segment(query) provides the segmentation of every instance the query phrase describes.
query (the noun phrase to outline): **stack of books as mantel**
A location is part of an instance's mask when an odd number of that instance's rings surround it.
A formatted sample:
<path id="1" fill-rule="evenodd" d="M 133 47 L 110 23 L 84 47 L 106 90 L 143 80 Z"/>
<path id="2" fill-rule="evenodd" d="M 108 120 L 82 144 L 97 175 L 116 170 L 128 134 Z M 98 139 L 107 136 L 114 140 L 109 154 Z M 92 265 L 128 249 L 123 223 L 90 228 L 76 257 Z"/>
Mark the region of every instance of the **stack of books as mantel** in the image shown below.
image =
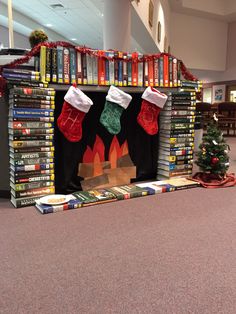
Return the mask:
<path id="1" fill-rule="evenodd" d="M 9 96 L 9 118 L 8 127 L 9 131 L 10 173 L 11 201 L 15 207 L 20 207 L 35 204 L 35 200 L 43 195 L 55 193 L 54 180 L 54 144 L 53 144 L 54 130 L 55 90 L 51 88 L 41 87 L 45 83 L 40 83 L 38 76 L 29 71 L 19 69 L 11 71 L 9 79 L 10 83 Z M 19 80 L 22 71 L 23 83 Z"/>
<path id="2" fill-rule="evenodd" d="M 157 167 L 157 180 L 165 179 L 175 177 L 187 177 L 192 174 L 194 141 L 194 124 L 195 120 L 196 98 L 195 91 L 182 91 L 178 92 L 168 92 L 168 99 L 163 109 L 160 114 L 159 127 L 159 145 Z"/>

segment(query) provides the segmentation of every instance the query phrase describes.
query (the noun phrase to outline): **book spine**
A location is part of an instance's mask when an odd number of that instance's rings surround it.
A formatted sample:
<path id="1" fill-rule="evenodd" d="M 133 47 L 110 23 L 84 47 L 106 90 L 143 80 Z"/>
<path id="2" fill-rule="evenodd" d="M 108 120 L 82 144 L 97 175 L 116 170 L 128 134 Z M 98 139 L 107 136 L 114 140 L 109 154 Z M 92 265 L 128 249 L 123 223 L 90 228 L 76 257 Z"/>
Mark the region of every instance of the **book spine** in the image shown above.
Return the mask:
<path id="1" fill-rule="evenodd" d="M 164 64 L 163 63 L 164 73 L 164 87 L 168 87 L 169 85 L 169 60 L 168 55 L 164 54 L 163 60 Z"/>
<path id="2" fill-rule="evenodd" d="M 52 122 L 52 127 L 53 125 L 54 120 L 54 116 L 52 117 L 13 117 L 9 116 L 9 123 L 14 122 L 20 123 L 25 122 Z M 34 128 L 34 126 L 30 127 L 33 128 Z"/>
<path id="3" fill-rule="evenodd" d="M 14 159 L 10 158 L 10 163 L 14 166 L 25 166 L 30 165 L 45 164 L 49 163 L 47 164 L 53 163 L 53 158 L 45 158 L 29 159 Z"/>
<path id="4" fill-rule="evenodd" d="M 49 141 L 40 140 L 36 141 L 9 141 L 9 145 L 14 148 L 24 147 L 28 147 L 43 146 L 52 146 L 52 141 Z"/>
<path id="5" fill-rule="evenodd" d="M 27 183 L 36 182 L 50 181 L 54 181 L 55 177 L 54 178 L 54 174 L 49 174 L 51 175 L 35 175 L 35 176 L 19 178 L 15 177 L 11 177 L 10 180 L 15 184 Z"/>
<path id="6" fill-rule="evenodd" d="M 47 117 L 52 116 L 54 115 L 53 110 L 35 109 L 26 109 L 22 108 L 24 109 L 10 109 L 9 112 L 9 116 L 18 117 L 32 117 L 36 116 L 40 117 L 47 116 Z"/>
<path id="7" fill-rule="evenodd" d="M 32 136 L 28 135 L 10 135 L 9 138 L 9 140 L 16 141 L 28 140 L 29 141 L 34 140 L 38 141 L 36 140 L 53 140 L 53 135 L 36 135 Z"/>
<path id="8" fill-rule="evenodd" d="M 41 46 L 40 49 L 40 76 L 42 82 L 46 81 L 46 46 Z"/>
<path id="9" fill-rule="evenodd" d="M 77 77 L 77 82 L 78 84 L 82 84 L 83 80 L 82 71 L 82 59 L 81 52 L 77 51 L 77 75 L 76 73 Z"/>
<path id="10" fill-rule="evenodd" d="M 92 61 L 93 77 L 93 85 L 98 85 L 98 57 L 96 56 L 92 56 Z"/>
<path id="11" fill-rule="evenodd" d="M 128 56 L 127 67 L 128 82 L 127 84 L 128 86 L 132 86 L 132 62 L 131 55 Z"/>
<path id="12" fill-rule="evenodd" d="M 16 148 L 10 147 L 10 152 L 15 153 L 27 153 L 44 152 L 49 152 L 54 151 L 54 146 L 45 146 L 39 147 L 39 146 L 37 147 L 18 147 Z"/>
<path id="13" fill-rule="evenodd" d="M 28 160 L 33 159 L 50 158 L 48 159 L 52 160 L 54 156 L 54 153 L 52 152 L 34 152 L 36 153 L 30 152 L 32 153 L 10 153 L 10 157 L 14 159 L 15 160 L 22 160 L 23 163 L 25 159 Z"/>
<path id="14" fill-rule="evenodd" d="M 55 100 L 55 96 L 47 95 L 35 95 L 37 94 L 31 95 L 26 95 L 12 94 L 12 92 L 9 96 L 9 102 L 13 101 L 16 102 L 24 101 L 25 102 L 31 102 L 44 100 L 48 100 L 53 101 Z"/>
<path id="15" fill-rule="evenodd" d="M 173 59 L 170 55 L 169 58 L 169 87 L 173 87 Z"/>
<path id="16" fill-rule="evenodd" d="M 114 52 L 114 73 L 115 85 L 118 86 L 118 81 L 119 67 L 118 52 Z"/>
<path id="17" fill-rule="evenodd" d="M 118 86 L 123 86 L 123 53 L 121 52 L 117 53 L 119 54 L 118 67 Z"/>
<path id="18" fill-rule="evenodd" d="M 99 51 L 100 55 L 98 59 L 98 84 L 101 85 L 105 85 L 105 61 L 104 56 L 103 58 L 104 53 L 103 51 Z"/>
<path id="19" fill-rule="evenodd" d="M 42 95 L 51 96 L 55 96 L 55 90 L 43 88 L 39 88 L 21 87 L 14 87 L 14 88 L 10 90 L 10 95 L 31 95 L 29 96 L 36 95 L 38 96 Z"/>
<path id="20" fill-rule="evenodd" d="M 14 103 L 16 104 L 11 104 L 10 103 L 9 108 L 13 109 L 14 108 L 23 108 L 40 109 L 55 109 L 55 105 L 51 104 L 31 103 L 33 104 L 29 103 Z"/>
<path id="21" fill-rule="evenodd" d="M 105 59 L 105 84 L 106 86 L 110 85 L 110 73 L 109 64 L 109 60 L 107 59 Z M 109 52 L 107 51 L 106 50 L 105 54 L 108 58 L 109 55 Z"/>
<path id="22" fill-rule="evenodd" d="M 177 60 L 177 86 L 181 86 L 181 75 L 180 62 L 181 61 Z"/>
<path id="23" fill-rule="evenodd" d="M 54 133 L 54 129 L 52 128 L 45 128 L 39 129 L 35 128 L 35 129 L 30 128 L 18 129 L 14 129 L 10 128 L 9 130 L 9 134 L 14 135 L 30 136 L 33 135 L 49 134 L 53 134 Z"/>
<path id="24" fill-rule="evenodd" d="M 23 191 L 16 191 L 12 190 L 12 195 L 16 198 L 26 197 L 33 196 L 45 195 L 50 194 L 54 194 L 55 192 L 55 187 L 44 187 L 40 188 L 34 189 Z"/>
<path id="25" fill-rule="evenodd" d="M 59 83 L 63 83 L 64 80 L 63 75 L 63 70 L 64 66 L 63 64 L 64 60 L 63 55 L 63 47 L 57 47 L 57 82 Z"/>
<path id="26" fill-rule="evenodd" d="M 18 79 L 18 80 L 39 81 L 40 77 L 39 76 L 24 74 L 7 73 L 2 75 L 4 76 L 3 77 L 7 79 Z"/>
<path id="27" fill-rule="evenodd" d="M 133 54 L 132 52 L 132 86 L 138 86 L 138 53 L 134 52 Z"/>
<path id="28" fill-rule="evenodd" d="M 92 62 L 92 58 L 88 53 L 86 56 L 86 60 L 87 76 L 87 84 L 92 85 L 93 85 L 93 73 Z"/>
<path id="29" fill-rule="evenodd" d="M 173 78 L 173 87 L 177 87 L 178 85 L 178 78 L 177 71 L 178 73 L 177 64 L 177 59 L 175 58 L 174 57 L 172 62 L 173 66 L 172 68 Z"/>
<path id="30" fill-rule="evenodd" d="M 128 84 L 128 78 L 127 63 L 127 54 L 125 51 L 123 54 L 123 86 L 127 86 Z"/>
<path id="31" fill-rule="evenodd" d="M 114 85 L 115 84 L 115 80 L 114 67 L 114 62 L 113 57 L 114 59 L 114 54 L 115 53 L 111 52 L 110 51 L 109 56 L 111 59 L 109 61 L 109 67 L 110 81 L 110 85 Z"/>
<path id="32" fill-rule="evenodd" d="M 82 53 L 81 57 L 82 61 L 82 75 L 83 79 L 82 81 L 84 85 L 87 85 L 88 83 L 87 68 L 87 55 L 86 53 Z"/>
<path id="33" fill-rule="evenodd" d="M 76 50 L 73 48 L 69 48 L 70 62 L 70 83 L 72 84 L 76 83 Z"/>
<path id="34" fill-rule="evenodd" d="M 58 73 L 57 68 L 57 48 L 52 48 L 51 53 L 51 79 L 53 83 L 57 83 L 57 71 Z"/>
<path id="35" fill-rule="evenodd" d="M 143 78 L 144 80 L 143 73 L 143 63 L 144 62 L 140 61 L 138 63 L 138 86 L 141 87 L 143 86 Z"/>
<path id="36" fill-rule="evenodd" d="M 8 82 L 8 84 L 9 88 L 17 86 L 19 86 L 19 83 L 21 87 L 34 87 L 47 88 L 48 84 L 47 82 L 39 82 L 33 81 L 35 82 L 29 81 L 27 81 L 19 79 L 14 79 L 16 80 L 12 80 Z"/>
<path id="37" fill-rule="evenodd" d="M 148 78 L 148 61 L 146 60 L 144 60 L 144 86 L 147 87 L 149 83 Z"/>
<path id="38" fill-rule="evenodd" d="M 52 51 L 51 48 L 46 47 L 46 63 L 45 78 L 46 81 L 49 82 L 51 81 L 51 55 Z"/>
<path id="39" fill-rule="evenodd" d="M 68 48 L 63 48 L 63 83 L 65 84 L 69 84 L 70 82 L 70 52 Z"/>
<path id="40" fill-rule="evenodd" d="M 52 181 L 45 181 L 41 182 L 33 182 L 29 183 L 13 184 L 11 181 L 10 185 L 12 189 L 18 192 L 19 191 L 23 191 L 27 190 L 36 189 L 40 188 L 53 186 L 54 182 Z"/>
<path id="41" fill-rule="evenodd" d="M 157 87 L 159 86 L 159 60 L 160 59 L 156 58 L 154 60 L 154 86 Z"/>
<path id="42" fill-rule="evenodd" d="M 23 198 L 15 199 L 12 195 L 11 197 L 11 201 L 13 205 L 17 208 L 21 208 L 22 207 L 34 205 L 36 200 L 40 197 L 38 196 L 36 196 Z"/>
<path id="43" fill-rule="evenodd" d="M 33 71 L 21 69 L 15 69 L 7 68 L 3 68 L 3 74 L 6 73 L 20 74 L 24 74 L 32 76 L 40 76 L 40 72 L 38 71 Z"/>
<path id="44" fill-rule="evenodd" d="M 154 84 L 154 64 L 153 59 L 149 60 L 148 61 L 148 86 L 153 86 Z"/>
<path id="45" fill-rule="evenodd" d="M 162 54 L 159 59 L 159 86 L 162 87 L 164 86 L 164 58 Z"/>

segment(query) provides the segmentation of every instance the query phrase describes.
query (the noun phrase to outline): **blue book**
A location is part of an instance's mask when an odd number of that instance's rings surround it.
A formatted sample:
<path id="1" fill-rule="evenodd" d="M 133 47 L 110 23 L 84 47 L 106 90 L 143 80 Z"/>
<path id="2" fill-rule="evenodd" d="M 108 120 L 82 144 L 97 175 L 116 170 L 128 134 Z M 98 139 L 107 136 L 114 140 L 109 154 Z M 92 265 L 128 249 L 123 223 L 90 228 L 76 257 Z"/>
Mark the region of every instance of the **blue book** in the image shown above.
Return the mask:
<path id="1" fill-rule="evenodd" d="M 47 214 L 57 212 L 62 211 L 79 208 L 82 207 L 82 203 L 80 200 L 76 199 L 71 199 L 73 200 L 69 200 L 67 203 L 58 205 L 49 205 L 41 204 L 39 200 L 37 200 L 35 205 L 38 210 L 43 214 Z"/>
<path id="2" fill-rule="evenodd" d="M 63 47 L 57 47 L 57 82 L 59 83 L 63 83 L 63 64 L 64 66 L 63 57 Z"/>
<path id="3" fill-rule="evenodd" d="M 118 63 L 118 86 L 123 86 L 123 60 L 119 60 Z"/>
<path id="4" fill-rule="evenodd" d="M 74 48 L 69 48 L 70 52 L 70 80 L 71 84 L 76 83 L 76 52 Z"/>
<path id="5" fill-rule="evenodd" d="M 18 118 L 27 118 L 44 117 L 53 117 L 54 115 L 54 110 L 50 109 L 35 109 L 19 108 L 15 108 L 13 109 L 9 109 L 9 117 Z"/>

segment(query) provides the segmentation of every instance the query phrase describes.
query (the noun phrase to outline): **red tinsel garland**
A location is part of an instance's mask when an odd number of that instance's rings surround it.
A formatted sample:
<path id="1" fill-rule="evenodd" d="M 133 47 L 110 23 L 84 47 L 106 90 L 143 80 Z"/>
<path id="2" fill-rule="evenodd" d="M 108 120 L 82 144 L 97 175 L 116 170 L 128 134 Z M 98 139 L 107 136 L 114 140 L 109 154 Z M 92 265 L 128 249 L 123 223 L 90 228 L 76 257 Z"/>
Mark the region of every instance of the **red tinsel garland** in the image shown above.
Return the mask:
<path id="1" fill-rule="evenodd" d="M 49 48 L 55 48 L 59 46 L 63 47 L 74 48 L 78 51 L 82 53 L 91 55 L 109 60 L 122 59 L 122 57 L 120 57 L 118 52 L 115 57 L 109 57 L 105 55 L 104 51 L 100 50 L 97 51 L 82 45 L 82 47 L 73 45 L 67 42 L 61 41 L 56 42 L 45 42 L 41 43 L 36 46 L 24 56 L 13 61 L 0 67 L 0 93 L 3 93 L 6 87 L 6 81 L 1 75 L 3 68 L 14 68 L 24 63 L 28 63 L 30 59 L 34 56 L 40 54 L 40 46 L 45 46 Z M 144 55 L 143 57 L 139 58 L 138 53 L 133 53 L 131 58 L 123 59 L 126 61 L 130 61 L 130 59 L 133 63 L 137 63 L 147 61 L 159 58 L 160 56 L 165 55 L 175 58 L 175 57 L 168 53 L 164 53 L 148 55 Z M 186 67 L 182 61 L 180 61 L 180 69 L 183 76 L 186 80 L 197 81 L 198 79 L 189 72 Z M 118 51 L 111 50 L 110 51 L 116 52 Z"/>

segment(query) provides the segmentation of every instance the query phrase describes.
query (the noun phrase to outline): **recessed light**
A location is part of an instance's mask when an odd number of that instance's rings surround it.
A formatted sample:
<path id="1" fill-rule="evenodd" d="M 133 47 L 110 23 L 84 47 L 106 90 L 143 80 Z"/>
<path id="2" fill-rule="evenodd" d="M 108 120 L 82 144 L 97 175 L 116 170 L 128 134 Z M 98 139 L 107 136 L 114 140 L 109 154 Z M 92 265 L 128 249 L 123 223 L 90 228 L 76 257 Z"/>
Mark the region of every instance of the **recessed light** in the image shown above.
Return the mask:
<path id="1" fill-rule="evenodd" d="M 65 7 L 60 3 L 54 3 L 56 4 L 51 4 L 50 7 L 54 9 L 62 9 Z"/>
<path id="2" fill-rule="evenodd" d="M 53 25 L 49 23 L 45 24 L 43 24 L 47 27 L 52 27 Z"/>
<path id="3" fill-rule="evenodd" d="M 76 41 L 78 39 L 74 38 L 71 38 L 72 41 Z"/>

